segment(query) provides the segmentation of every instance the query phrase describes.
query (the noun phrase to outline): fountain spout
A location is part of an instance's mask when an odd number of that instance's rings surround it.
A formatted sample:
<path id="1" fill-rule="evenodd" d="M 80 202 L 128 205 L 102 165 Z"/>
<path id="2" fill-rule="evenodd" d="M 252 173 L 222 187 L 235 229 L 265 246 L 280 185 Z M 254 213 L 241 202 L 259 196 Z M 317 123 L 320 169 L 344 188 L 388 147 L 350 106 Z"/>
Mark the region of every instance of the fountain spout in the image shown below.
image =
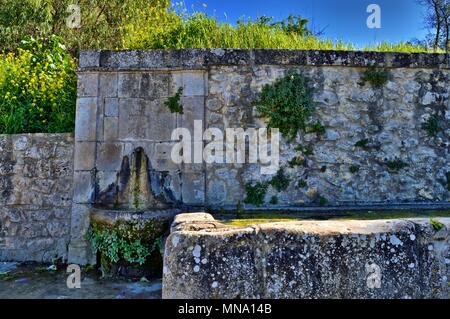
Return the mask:
<path id="1" fill-rule="evenodd" d="M 142 148 L 139 147 L 132 152 L 130 159 L 127 155 L 123 158 L 120 172 L 117 175 L 117 182 L 109 186 L 108 189 L 100 193 L 98 197 L 97 206 L 113 206 L 114 209 L 140 210 L 142 211 L 167 209 L 168 206 L 163 195 L 156 196 L 152 190 L 150 161 Z"/>

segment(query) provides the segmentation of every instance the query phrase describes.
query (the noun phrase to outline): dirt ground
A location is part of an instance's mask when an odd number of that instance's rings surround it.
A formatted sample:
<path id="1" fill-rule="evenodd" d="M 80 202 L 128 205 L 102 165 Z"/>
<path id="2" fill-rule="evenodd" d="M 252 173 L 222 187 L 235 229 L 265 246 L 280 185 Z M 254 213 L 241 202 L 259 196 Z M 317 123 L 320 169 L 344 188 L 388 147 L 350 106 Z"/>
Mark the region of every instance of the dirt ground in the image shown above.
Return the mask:
<path id="1" fill-rule="evenodd" d="M 68 289 L 66 282 L 69 275 L 66 271 L 66 266 L 62 265 L 56 266 L 48 264 L 24 263 L 10 263 L 0 262 L 0 299 L 160 299 L 162 286 L 161 279 L 156 279 L 148 280 L 144 278 L 138 281 L 134 281 L 122 279 L 105 279 L 101 277 L 97 270 L 83 270 L 81 278 L 81 288 Z"/>

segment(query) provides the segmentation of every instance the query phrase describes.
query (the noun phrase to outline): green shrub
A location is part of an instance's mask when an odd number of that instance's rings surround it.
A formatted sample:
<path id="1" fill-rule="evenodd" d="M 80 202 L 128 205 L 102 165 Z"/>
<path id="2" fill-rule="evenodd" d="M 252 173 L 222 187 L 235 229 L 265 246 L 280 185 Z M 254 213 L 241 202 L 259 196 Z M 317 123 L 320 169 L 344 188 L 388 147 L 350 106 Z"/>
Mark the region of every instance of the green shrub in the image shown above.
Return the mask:
<path id="1" fill-rule="evenodd" d="M 110 265 L 125 261 L 134 264 L 142 265 L 148 261 L 153 253 L 159 251 L 162 246 L 162 236 L 169 225 L 164 221 L 160 221 L 154 220 L 148 221 L 143 225 L 139 223 L 119 220 L 113 225 L 92 222 L 86 237 L 90 242 L 94 252 L 100 254 L 102 267 L 109 268 Z"/>
<path id="2" fill-rule="evenodd" d="M 299 166 L 305 166 L 306 164 L 306 159 L 302 158 L 298 156 L 296 157 L 295 157 L 288 162 L 289 167 L 294 168 L 292 167 Z"/>
<path id="3" fill-rule="evenodd" d="M 369 82 L 372 86 L 376 88 L 380 88 L 384 86 L 385 84 L 389 79 L 389 75 L 387 71 L 383 69 L 379 69 L 374 67 L 369 67 L 363 74 L 361 77 L 360 82 L 359 84 L 362 86 L 366 84 L 366 82 Z"/>
<path id="4" fill-rule="evenodd" d="M 369 143 L 369 140 L 367 139 L 363 139 L 358 141 L 354 144 L 355 147 L 366 148 L 368 143 Z"/>
<path id="5" fill-rule="evenodd" d="M 422 124 L 422 129 L 426 130 L 431 137 L 436 137 L 438 134 L 440 130 L 439 117 L 436 115 L 434 114 L 430 116 L 426 122 Z"/>
<path id="6" fill-rule="evenodd" d="M 326 130 L 325 126 L 324 126 L 318 121 L 316 121 L 309 125 L 307 132 L 310 133 L 315 133 L 319 135 L 321 135 L 325 134 Z"/>
<path id="7" fill-rule="evenodd" d="M 312 147 L 308 146 L 299 145 L 294 148 L 295 151 L 300 152 L 305 156 L 313 155 L 314 153 Z"/>
<path id="8" fill-rule="evenodd" d="M 154 241 L 154 243 L 150 246 L 145 245 L 138 239 L 131 241 L 128 240 L 119 235 L 116 231 L 106 229 L 100 230 L 91 228 L 88 234 L 94 253 L 100 252 L 110 263 L 116 263 L 122 260 L 124 260 L 130 263 L 135 263 L 141 265 L 145 263 L 147 258 L 152 252 L 161 247 L 162 243 L 162 239 L 160 238 Z"/>
<path id="9" fill-rule="evenodd" d="M 431 218 L 430 221 L 431 224 L 434 230 L 437 231 L 442 230 L 440 229 L 444 228 L 444 224 L 442 224 L 442 223 L 435 219 Z"/>
<path id="10" fill-rule="evenodd" d="M 386 164 L 390 171 L 397 172 L 404 168 L 408 166 L 409 165 L 398 158 L 395 158 L 395 159 L 387 161 Z"/>
<path id="11" fill-rule="evenodd" d="M 27 36 L 46 37 L 52 34 L 57 34 L 63 37 L 70 52 L 75 56 L 80 49 L 94 48 L 99 49 L 146 49 L 185 48 L 240 48 L 244 49 L 261 48 L 315 50 L 353 50 L 358 49 L 349 43 L 318 38 L 306 29 L 307 20 L 292 15 L 280 22 L 273 22 L 267 17 L 262 17 L 255 21 L 239 21 L 235 25 L 219 22 L 213 17 L 200 13 L 187 14 L 181 3 L 176 3 L 172 8 L 170 0 L 112 0 L 108 1 L 94 0 L 75 1 L 71 0 L 2 0 L 0 7 L 0 48 L 15 49 L 20 45 L 21 40 Z M 424 46 L 405 43 L 382 43 L 375 46 L 364 48 L 364 50 L 391 52 L 432 52 Z M 79 3 L 81 11 L 81 28 L 69 28 L 66 23 L 71 14 L 68 10 L 68 5 Z"/>
<path id="12" fill-rule="evenodd" d="M 257 110 L 262 117 L 268 118 L 268 128 L 278 128 L 283 135 L 290 139 L 294 139 L 299 131 L 305 132 L 310 125 L 309 121 L 314 109 L 312 104 L 311 91 L 308 86 L 306 78 L 294 71 L 289 71 L 286 76 L 269 85 L 264 86 L 256 102 Z"/>
<path id="13" fill-rule="evenodd" d="M 307 20 L 292 15 L 283 21 L 272 23 L 271 18 L 262 17 L 255 21 L 239 21 L 234 25 L 217 21 L 216 17 L 211 17 L 199 12 L 187 15 L 184 9 L 180 14 L 176 15 L 169 11 L 168 15 L 153 15 L 153 24 L 143 23 L 131 29 L 124 37 L 125 48 L 134 49 L 161 49 L 174 48 L 178 49 L 189 48 L 229 48 L 248 49 L 261 48 L 284 49 L 315 50 L 356 50 L 357 48 L 351 44 L 340 41 L 334 41 L 327 39 L 319 39 L 306 29 Z M 429 52 L 428 48 L 421 46 L 402 43 L 393 44 L 389 43 L 383 43 L 379 45 L 365 48 L 365 50 L 389 52 Z"/>
<path id="14" fill-rule="evenodd" d="M 183 88 L 181 87 L 180 87 L 174 96 L 168 98 L 168 100 L 164 103 L 169 109 L 171 113 L 176 113 L 183 114 L 183 107 L 181 103 L 181 97 L 183 92 Z"/>
<path id="15" fill-rule="evenodd" d="M 254 186 L 250 183 L 246 184 L 246 197 L 244 202 L 247 204 L 251 204 L 256 206 L 260 206 L 264 204 L 265 195 L 266 195 L 268 187 L 268 184 L 259 182 L 257 182 Z"/>
<path id="16" fill-rule="evenodd" d="M 60 37 L 51 36 L 47 38 L 37 39 L 30 38 L 23 41 L 16 53 L 4 53 L 0 55 L 0 133 L 30 133 L 41 132 L 45 133 L 64 132 L 72 132 L 74 128 L 77 81 L 75 70 L 76 62 L 66 52 Z"/>
<path id="17" fill-rule="evenodd" d="M 254 21 L 238 21 L 235 25 L 220 22 L 214 17 L 210 17 L 203 13 L 195 12 L 189 15 L 184 11 L 179 15 L 166 23 L 159 28 L 147 30 L 147 33 L 141 32 L 139 37 L 134 37 L 133 41 L 128 41 L 128 47 L 134 49 L 159 49 L 174 48 L 178 49 L 187 48 L 237 48 L 244 49 L 263 48 L 309 49 L 313 48 L 329 50 L 336 49 L 347 50 L 353 47 L 349 44 L 327 40 L 320 40 L 305 29 L 306 20 L 293 16 L 283 21 L 275 23 L 261 19 Z"/>
<path id="18" fill-rule="evenodd" d="M 320 206 L 324 206 L 328 205 L 328 199 L 323 196 L 319 194 L 318 194 L 316 198 L 316 203 Z"/>
<path id="19" fill-rule="evenodd" d="M 290 183 L 290 178 L 287 176 L 286 175 L 283 168 L 280 168 L 277 173 L 269 182 L 270 185 L 275 188 L 278 192 L 285 191 L 288 187 Z"/>
<path id="20" fill-rule="evenodd" d="M 155 32 L 161 29 L 171 21 L 180 19 L 174 12 L 168 9 L 170 5 L 170 0 L 111 0 L 107 1 L 95 0 L 85 0 L 81 1 L 65 0 L 2 0 L 0 7 L 0 48 L 14 50 L 19 47 L 22 40 L 27 36 L 40 37 L 48 37 L 52 34 L 57 34 L 63 37 L 69 51 L 76 56 L 80 49 L 122 49 L 137 39 L 142 38 L 142 33 Z M 73 13 L 68 10 L 71 4 L 78 4 L 80 8 L 81 20 L 81 28 L 69 28 L 67 23 Z"/>
<path id="21" fill-rule="evenodd" d="M 277 196 L 272 196 L 270 202 L 270 204 L 275 205 L 276 205 L 280 202 L 279 201 Z"/>
<path id="22" fill-rule="evenodd" d="M 359 171 L 360 167 L 357 165 L 351 165 L 349 169 L 349 171 L 353 174 L 357 173 Z"/>
<path id="23" fill-rule="evenodd" d="M 304 179 L 300 179 L 297 184 L 297 187 L 300 188 L 306 188 L 308 186 L 306 181 Z"/>

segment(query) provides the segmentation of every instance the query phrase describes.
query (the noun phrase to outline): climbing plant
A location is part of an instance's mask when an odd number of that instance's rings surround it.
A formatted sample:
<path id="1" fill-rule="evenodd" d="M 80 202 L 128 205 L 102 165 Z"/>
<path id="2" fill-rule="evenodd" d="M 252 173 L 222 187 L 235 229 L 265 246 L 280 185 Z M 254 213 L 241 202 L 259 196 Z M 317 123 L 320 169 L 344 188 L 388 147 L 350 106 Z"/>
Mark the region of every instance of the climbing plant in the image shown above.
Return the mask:
<path id="1" fill-rule="evenodd" d="M 358 141 L 354 144 L 355 147 L 364 148 L 362 149 L 366 148 L 369 142 L 369 140 L 367 139 L 363 139 Z"/>
<path id="2" fill-rule="evenodd" d="M 360 169 L 361 168 L 357 165 L 352 165 L 349 167 L 349 171 L 353 174 L 357 173 Z"/>
<path id="3" fill-rule="evenodd" d="M 308 85 L 307 79 L 302 75 L 291 69 L 285 77 L 279 79 L 273 83 L 264 86 L 255 103 L 257 110 L 262 117 L 268 118 L 268 128 L 278 128 L 283 135 L 290 140 L 296 137 L 298 131 L 307 132 L 317 132 L 322 133 L 324 129 L 319 122 L 312 123 L 310 118 L 313 114 L 314 108 L 312 102 L 312 92 Z"/>
<path id="4" fill-rule="evenodd" d="M 386 161 L 386 164 L 389 169 L 390 170 L 395 173 L 408 166 L 408 164 L 404 162 L 400 159 L 396 157 L 392 160 L 390 160 Z"/>
<path id="5" fill-rule="evenodd" d="M 389 74 L 385 69 L 381 69 L 374 67 L 370 67 L 365 71 L 364 71 L 360 79 L 359 85 L 364 86 L 368 81 L 373 87 L 377 88 L 380 88 L 384 86 L 387 82 L 389 79 Z"/>
<path id="6" fill-rule="evenodd" d="M 258 182 L 253 185 L 254 184 L 248 183 L 246 185 L 246 197 L 244 201 L 247 204 L 251 204 L 256 206 L 260 206 L 264 204 L 264 199 L 267 192 L 268 187 L 267 183 Z"/>
<path id="7" fill-rule="evenodd" d="M 183 114 L 183 106 L 181 103 L 181 98 L 183 93 L 183 89 L 181 86 L 177 91 L 174 96 L 169 97 L 164 103 L 169 109 L 171 113 L 176 113 Z"/>
<path id="8" fill-rule="evenodd" d="M 435 137 L 438 135 L 440 128 L 439 117 L 436 115 L 434 114 L 430 116 L 426 122 L 422 124 L 422 129 L 426 130 L 429 136 L 431 137 Z"/>
<path id="9" fill-rule="evenodd" d="M 290 182 L 290 178 L 286 175 L 284 169 L 282 168 L 280 168 L 277 173 L 269 182 L 270 185 L 275 188 L 278 192 L 285 191 L 288 187 Z"/>
<path id="10" fill-rule="evenodd" d="M 439 221 L 433 218 L 429 218 L 431 219 L 429 220 L 432 226 L 435 231 L 438 231 L 445 227 L 444 224 L 443 224 Z"/>
<path id="11" fill-rule="evenodd" d="M 117 263 L 122 260 L 134 264 L 142 265 L 146 262 L 148 257 L 155 251 L 159 250 L 162 245 L 162 239 L 160 232 L 156 231 L 157 225 L 153 225 L 149 224 L 146 228 L 140 231 L 134 229 L 133 225 L 125 223 L 119 223 L 113 226 L 107 226 L 96 223 L 92 223 L 86 238 L 90 241 L 92 248 L 95 253 L 100 253 L 102 260 L 109 264 Z M 104 265 L 103 261 L 102 266 Z"/>

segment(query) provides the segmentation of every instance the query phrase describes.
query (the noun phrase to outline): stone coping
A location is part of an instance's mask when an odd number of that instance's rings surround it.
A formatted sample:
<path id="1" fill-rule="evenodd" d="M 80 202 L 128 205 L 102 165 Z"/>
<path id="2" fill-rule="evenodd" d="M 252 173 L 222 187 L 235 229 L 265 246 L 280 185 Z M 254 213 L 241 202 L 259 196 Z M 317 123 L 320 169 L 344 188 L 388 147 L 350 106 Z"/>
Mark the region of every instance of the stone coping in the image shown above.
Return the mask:
<path id="1" fill-rule="evenodd" d="M 189 213 L 187 214 L 180 214 L 175 217 L 171 227 L 171 234 L 182 233 L 188 234 L 194 233 L 214 236 L 220 234 L 225 235 L 229 235 L 242 232 L 258 232 L 283 230 L 298 233 L 321 235 L 358 234 L 362 235 L 394 232 L 406 227 L 414 230 L 414 225 L 420 225 L 424 227 L 432 228 L 431 223 L 429 218 L 382 219 L 366 220 L 297 220 L 256 224 L 250 224 L 246 226 L 231 226 L 223 224 L 215 219 L 212 215 L 205 213 Z M 450 218 L 446 217 L 437 217 L 432 218 L 440 222 L 445 226 L 442 230 L 442 234 L 446 238 L 450 225 Z"/>
<path id="2" fill-rule="evenodd" d="M 264 49 L 254 49 L 250 50 L 238 49 L 182 49 L 180 50 L 126 50 L 122 51 L 102 50 L 91 50 L 81 51 L 79 59 L 79 67 L 78 72 L 88 71 L 139 70 L 195 69 L 206 69 L 212 66 L 238 66 L 271 65 L 324 66 L 334 66 L 365 67 L 372 66 L 392 68 L 431 68 L 450 69 L 450 54 L 424 53 L 406 53 L 384 52 L 356 51 L 310 50 Z"/>
<path id="3" fill-rule="evenodd" d="M 22 136 L 29 137 L 36 137 L 38 138 L 58 136 L 72 138 L 74 137 L 74 133 L 17 133 L 15 134 L 0 134 L 0 137 L 3 138 L 8 137 L 15 138 L 24 137 Z"/>
<path id="4" fill-rule="evenodd" d="M 309 221 L 294 221 L 234 227 L 221 224 L 208 214 L 197 213 L 178 215 L 175 220 L 165 246 L 162 299 L 292 299 L 423 299 L 448 299 L 450 290 L 448 283 L 449 269 L 450 218 L 435 218 L 442 223 L 441 229 L 435 229 L 429 219 L 420 218 L 381 220 Z"/>
<path id="5" fill-rule="evenodd" d="M 138 211 L 116 210 L 111 210 L 95 208 L 92 208 L 90 215 L 92 221 L 109 224 L 113 224 L 119 220 L 124 221 L 141 221 L 155 219 L 166 219 L 171 220 L 178 214 L 182 212 L 180 209 L 170 209 L 155 211 Z"/>

